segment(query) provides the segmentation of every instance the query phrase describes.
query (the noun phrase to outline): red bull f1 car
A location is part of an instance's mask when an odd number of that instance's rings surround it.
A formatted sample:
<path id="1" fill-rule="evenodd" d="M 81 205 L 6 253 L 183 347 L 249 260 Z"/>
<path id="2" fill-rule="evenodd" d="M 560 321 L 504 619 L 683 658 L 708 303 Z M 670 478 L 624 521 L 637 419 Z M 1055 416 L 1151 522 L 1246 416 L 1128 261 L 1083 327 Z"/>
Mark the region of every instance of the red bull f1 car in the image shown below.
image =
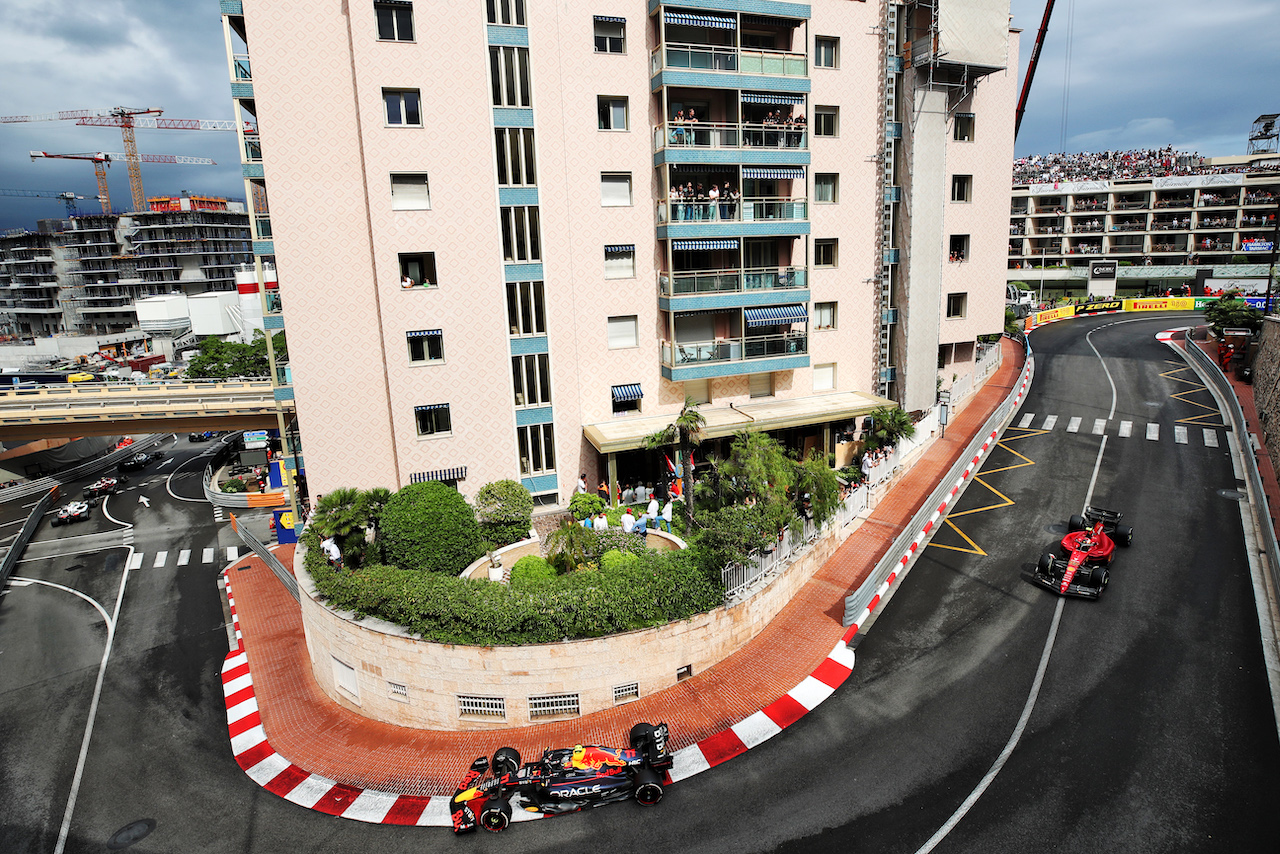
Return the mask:
<path id="1" fill-rule="evenodd" d="M 668 751 L 668 725 L 639 723 L 631 728 L 628 749 L 586 745 L 546 750 L 538 761 L 522 764 L 519 752 L 509 746 L 498 749 L 492 759 L 477 757 L 450 803 L 454 833 L 470 832 L 478 826 L 490 832 L 503 832 L 510 824 L 514 808 L 541 816 L 554 816 L 634 798 L 642 806 L 656 805 L 662 798 L 667 775 L 673 761 Z"/>
<path id="2" fill-rule="evenodd" d="M 1047 552 L 1040 556 L 1031 580 L 1038 585 L 1065 596 L 1074 596 L 1096 600 L 1109 582 L 1109 568 L 1114 558 L 1117 545 L 1128 547 L 1132 543 L 1133 527 L 1121 524 L 1122 513 L 1086 506 L 1083 514 L 1069 517 L 1068 530 L 1061 543 L 1062 557 Z"/>

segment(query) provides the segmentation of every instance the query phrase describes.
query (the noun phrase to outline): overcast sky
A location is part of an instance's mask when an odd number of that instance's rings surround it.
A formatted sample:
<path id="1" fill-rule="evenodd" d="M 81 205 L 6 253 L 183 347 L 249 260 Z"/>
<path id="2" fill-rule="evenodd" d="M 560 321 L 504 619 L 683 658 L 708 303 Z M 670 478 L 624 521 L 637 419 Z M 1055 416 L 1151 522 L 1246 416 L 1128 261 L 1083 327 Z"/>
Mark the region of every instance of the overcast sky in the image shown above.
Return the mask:
<path id="1" fill-rule="evenodd" d="M 1280 112 L 1280 49 L 1280 1 L 1262 0 L 1058 0 L 1016 149 L 1017 154 L 1173 146 L 1211 156 L 1243 153 L 1253 119 L 1265 112 Z M 116 106 L 163 108 L 169 118 L 231 119 L 232 113 L 218 0 L 0 0 L 0 79 L 7 81 L 0 99 L 0 115 L 24 115 Z M 0 189 L 72 191 L 91 198 L 79 204 L 92 211 L 96 189 L 91 164 L 77 161 L 30 160 L 28 150 L 62 153 L 123 150 L 118 129 L 80 127 L 65 121 L 0 124 Z M 234 132 L 137 131 L 141 152 L 212 157 L 218 166 L 143 165 L 144 186 L 149 195 L 175 194 L 181 191 L 244 198 Z M 33 227 L 37 219 L 62 215 L 61 201 L 0 196 L 0 228 Z M 1046 0 L 1012 0 L 1013 25 L 1024 29 L 1019 75 L 1021 82 Z M 114 205 L 125 208 L 129 199 L 127 170 L 120 162 L 107 171 Z M 1069 78 L 1064 121 L 1064 84 Z"/>

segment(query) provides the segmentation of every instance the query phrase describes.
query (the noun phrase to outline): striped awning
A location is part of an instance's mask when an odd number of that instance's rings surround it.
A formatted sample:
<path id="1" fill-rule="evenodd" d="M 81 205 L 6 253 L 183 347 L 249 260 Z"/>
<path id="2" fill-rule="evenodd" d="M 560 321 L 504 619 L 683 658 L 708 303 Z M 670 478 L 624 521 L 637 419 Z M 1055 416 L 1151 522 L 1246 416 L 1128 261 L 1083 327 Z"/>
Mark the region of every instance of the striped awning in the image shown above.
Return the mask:
<path id="1" fill-rule="evenodd" d="M 804 168 L 794 167 L 783 167 L 765 168 L 743 167 L 742 172 L 742 179 L 804 179 Z"/>
<path id="2" fill-rule="evenodd" d="M 692 251 L 726 249 L 733 250 L 739 249 L 739 241 L 736 237 L 729 239 L 704 239 L 674 240 L 672 246 L 673 251 Z"/>
<path id="3" fill-rule="evenodd" d="M 619 23 L 626 24 L 626 17 L 600 15 L 595 15 L 593 21 L 609 23 Z"/>
<path id="4" fill-rule="evenodd" d="M 447 403 L 437 403 L 435 404 L 421 405 L 415 406 L 415 412 L 431 411 L 441 409 L 447 409 L 450 405 Z"/>
<path id="5" fill-rule="evenodd" d="M 612 386 L 612 398 L 614 402 L 629 402 L 639 400 L 643 398 L 643 392 L 640 384 L 626 384 L 620 385 Z"/>
<path id="6" fill-rule="evenodd" d="M 605 245 L 605 253 L 618 253 L 635 252 L 635 244 L 625 244 L 623 245 Z"/>
<path id="7" fill-rule="evenodd" d="M 668 11 L 663 16 L 667 24 L 732 30 L 736 29 L 736 22 L 734 18 L 700 14 L 681 13 Z"/>
<path id="8" fill-rule="evenodd" d="M 770 326 L 798 322 L 808 322 L 808 317 L 806 307 L 800 304 L 744 309 L 744 317 L 748 327 Z"/>
<path id="9" fill-rule="evenodd" d="M 407 338 L 439 337 L 442 336 L 442 329 L 429 329 L 427 330 L 418 330 L 410 331 L 406 333 Z"/>
<path id="10" fill-rule="evenodd" d="M 743 14 L 742 19 L 743 25 L 779 28 L 794 28 L 800 25 L 801 21 L 796 19 L 758 16 L 760 15 Z"/>
<path id="11" fill-rule="evenodd" d="M 704 164 L 696 163 L 675 163 L 669 165 L 673 171 L 684 172 L 711 173 L 731 173 L 737 170 L 733 164 L 720 164 L 708 163 Z"/>
<path id="12" fill-rule="evenodd" d="M 431 481 L 442 481 L 465 480 L 467 473 L 467 467 L 463 466 L 427 472 L 417 472 L 411 473 L 410 483 L 419 483 Z"/>
<path id="13" fill-rule="evenodd" d="M 777 93 L 751 93 L 743 92 L 740 99 L 742 103 L 766 104 L 775 105 L 804 105 L 806 96 Z"/>

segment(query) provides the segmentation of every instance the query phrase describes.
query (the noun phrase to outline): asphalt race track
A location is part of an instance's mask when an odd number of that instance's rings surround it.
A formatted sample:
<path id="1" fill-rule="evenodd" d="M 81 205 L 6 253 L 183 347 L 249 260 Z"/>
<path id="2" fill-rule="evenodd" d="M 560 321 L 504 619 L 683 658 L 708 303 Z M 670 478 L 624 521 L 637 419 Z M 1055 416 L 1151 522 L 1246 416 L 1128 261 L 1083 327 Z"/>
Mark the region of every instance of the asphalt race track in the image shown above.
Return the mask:
<path id="1" fill-rule="evenodd" d="M 205 503 L 170 497 L 198 498 L 199 447 L 179 439 L 164 470 L 151 467 L 106 504 L 114 523 L 96 508 L 90 522 L 38 531 L 31 555 L 55 540 L 94 532 L 92 552 L 23 562 L 16 575 L 76 589 L 119 616 L 78 788 L 75 776 L 108 631 L 102 613 L 70 592 L 36 583 L 11 587 L 0 606 L 0 852 L 56 852 L 71 792 L 77 792 L 62 851 L 100 852 L 120 829 L 143 821 L 130 852 L 583 851 L 605 846 L 621 851 L 786 852 L 1267 851 L 1280 834 L 1280 744 L 1263 660 L 1240 509 L 1241 493 L 1217 405 L 1179 354 L 1155 340 L 1156 331 L 1188 323 L 1186 316 L 1110 315 L 1055 324 L 1032 333 L 1037 373 L 1027 401 L 937 535 L 861 639 L 851 679 L 815 711 L 747 755 L 674 786 L 655 810 L 627 804 L 516 826 L 504 834 L 456 838 L 446 830 L 371 826 L 305 811 L 259 789 L 236 767 L 229 752 L 218 672 L 228 645 L 215 575 L 236 538 Z M 1054 545 L 1090 495 L 1093 504 L 1121 511 L 1136 530 L 1132 548 L 1120 550 L 1100 601 L 1063 600 L 1025 580 L 1038 555 Z M 143 564 L 127 574 L 122 568 L 138 553 Z M 210 548 L 219 556 L 211 564 L 195 559 Z"/>

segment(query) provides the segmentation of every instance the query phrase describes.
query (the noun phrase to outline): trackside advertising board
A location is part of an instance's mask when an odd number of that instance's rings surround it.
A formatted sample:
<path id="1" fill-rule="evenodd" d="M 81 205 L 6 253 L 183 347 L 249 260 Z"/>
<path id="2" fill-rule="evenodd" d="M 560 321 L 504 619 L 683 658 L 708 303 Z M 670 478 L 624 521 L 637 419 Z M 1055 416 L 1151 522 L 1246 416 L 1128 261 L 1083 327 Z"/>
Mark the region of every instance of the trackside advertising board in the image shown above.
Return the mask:
<path id="1" fill-rule="evenodd" d="M 1076 314 L 1086 314 L 1111 311 L 1123 311 L 1124 301 L 1119 299 L 1115 300 L 1097 300 L 1089 302 L 1076 308 Z"/>
<path id="2" fill-rule="evenodd" d="M 1124 311 L 1166 311 L 1171 310 L 1178 311 L 1182 310 L 1190 311 L 1195 309 L 1195 299 L 1191 297 L 1160 297 L 1152 298 L 1124 299 Z"/>

